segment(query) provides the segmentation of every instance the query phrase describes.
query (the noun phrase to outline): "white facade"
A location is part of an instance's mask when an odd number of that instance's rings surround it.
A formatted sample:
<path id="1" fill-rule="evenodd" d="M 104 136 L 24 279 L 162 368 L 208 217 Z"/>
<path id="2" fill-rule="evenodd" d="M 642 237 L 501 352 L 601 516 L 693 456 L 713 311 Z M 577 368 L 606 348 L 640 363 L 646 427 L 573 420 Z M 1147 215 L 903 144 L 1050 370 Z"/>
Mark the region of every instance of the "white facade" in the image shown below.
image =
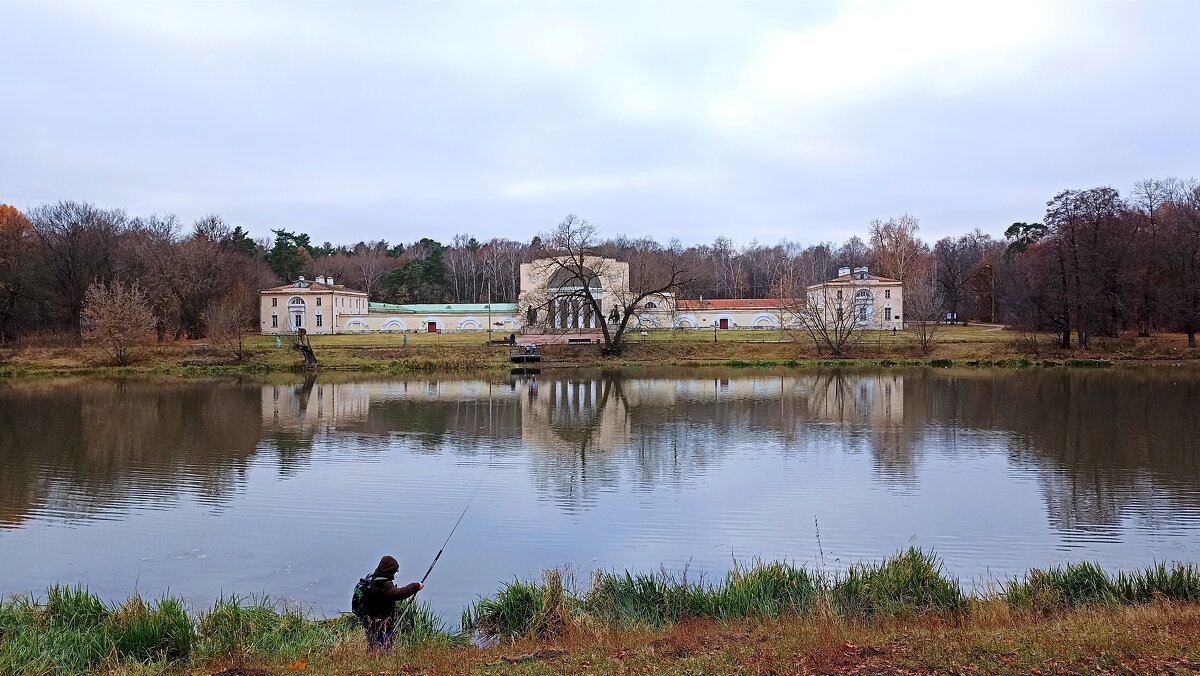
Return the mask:
<path id="1" fill-rule="evenodd" d="M 903 284 L 897 280 L 870 275 L 867 267 L 854 268 L 842 267 L 837 278 L 807 287 L 807 303 L 814 311 L 823 313 L 827 320 L 834 321 L 840 316 L 860 327 L 880 330 L 903 329 Z"/>
<path id="2" fill-rule="evenodd" d="M 313 282 L 302 277 L 293 283 L 260 291 L 260 330 L 263 335 L 274 335 L 294 333 L 302 327 L 308 334 L 330 334 L 342 332 L 340 327 L 368 313 L 369 304 L 366 292 L 351 290 L 342 285 L 334 284 L 331 278 L 319 277 Z"/>

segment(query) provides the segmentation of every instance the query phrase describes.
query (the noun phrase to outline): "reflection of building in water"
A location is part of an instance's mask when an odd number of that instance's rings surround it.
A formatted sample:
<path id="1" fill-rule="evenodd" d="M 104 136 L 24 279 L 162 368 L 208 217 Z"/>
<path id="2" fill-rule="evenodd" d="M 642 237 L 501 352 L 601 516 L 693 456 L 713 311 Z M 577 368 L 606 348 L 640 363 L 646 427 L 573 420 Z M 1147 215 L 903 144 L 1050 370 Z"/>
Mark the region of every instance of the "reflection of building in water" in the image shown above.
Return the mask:
<path id="1" fill-rule="evenodd" d="M 342 382 L 322 382 L 313 377 L 303 383 L 262 385 L 262 416 L 266 428 L 275 431 L 315 433 L 360 428 L 369 424 L 372 415 L 382 413 L 390 402 L 407 401 L 415 405 L 443 405 L 484 400 L 492 397 L 515 399 L 510 387 L 502 383 L 474 380 L 425 380 Z"/>
<path id="2" fill-rule="evenodd" d="M 579 450 L 614 448 L 629 443 L 628 403 L 619 391 L 622 387 L 612 379 L 570 377 L 561 379 L 542 378 L 530 395 L 521 399 L 521 438 L 524 445 L 548 449 L 566 447 Z"/>
<path id="3" fill-rule="evenodd" d="M 390 385 L 385 383 L 317 383 L 314 376 L 310 376 L 303 384 L 272 384 L 262 386 L 262 414 L 265 428 L 274 431 L 316 433 L 334 430 L 338 425 L 366 419 L 372 397 L 372 389 L 385 390 Z M 384 392 L 375 392 L 377 397 Z"/>

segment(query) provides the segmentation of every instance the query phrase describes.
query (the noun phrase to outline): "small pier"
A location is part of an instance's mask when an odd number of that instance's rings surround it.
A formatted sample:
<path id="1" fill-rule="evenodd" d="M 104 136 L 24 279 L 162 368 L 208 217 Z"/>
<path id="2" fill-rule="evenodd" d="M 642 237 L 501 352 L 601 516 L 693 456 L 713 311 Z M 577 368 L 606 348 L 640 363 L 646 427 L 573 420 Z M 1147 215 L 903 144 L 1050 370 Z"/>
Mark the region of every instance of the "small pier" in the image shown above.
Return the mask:
<path id="1" fill-rule="evenodd" d="M 510 349 L 509 356 L 510 362 L 517 364 L 537 364 L 541 362 L 542 356 L 535 346 L 516 346 Z"/>

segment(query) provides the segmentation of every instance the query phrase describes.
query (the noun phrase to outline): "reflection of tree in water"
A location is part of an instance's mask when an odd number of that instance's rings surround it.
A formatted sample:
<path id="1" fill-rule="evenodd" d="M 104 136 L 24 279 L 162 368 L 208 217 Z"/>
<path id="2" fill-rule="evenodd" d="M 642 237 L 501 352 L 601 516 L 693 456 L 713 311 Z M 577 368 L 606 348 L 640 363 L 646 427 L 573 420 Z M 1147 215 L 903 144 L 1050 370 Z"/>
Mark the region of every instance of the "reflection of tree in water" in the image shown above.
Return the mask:
<path id="1" fill-rule="evenodd" d="M 920 426 L 906 423 L 906 414 L 911 414 L 905 388 L 906 376 L 894 371 L 875 371 L 831 369 L 819 371 L 796 378 L 792 389 L 804 393 L 794 399 L 807 420 L 837 424 L 831 431 L 827 427 L 823 432 L 834 437 L 830 441 L 856 452 L 871 453 L 876 473 L 889 484 L 912 485 L 916 480 L 915 450 L 918 446 Z M 820 433 L 811 429 L 810 434 Z"/>
<path id="2" fill-rule="evenodd" d="M 257 447 L 278 455 L 283 473 L 293 473 L 309 464 L 318 434 L 371 437 L 361 448 L 380 449 L 379 438 L 397 437 L 416 452 L 475 456 L 519 451 L 530 461 L 536 490 L 569 509 L 588 502 L 600 491 L 624 485 L 636 491 L 689 483 L 739 452 L 869 452 L 879 479 L 894 487 L 912 485 L 921 453 L 966 454 L 1005 448 L 1012 466 L 1035 468 L 1053 527 L 1108 529 L 1131 518 L 1147 526 L 1174 524 L 1181 514 L 1200 519 L 1200 380 L 1149 369 L 1135 371 L 831 370 L 777 372 L 638 370 L 636 378 L 599 370 L 548 372 L 534 391 L 525 380 L 451 378 L 344 382 L 315 380 L 277 385 L 228 381 L 44 381 L 0 385 L 0 525 L 18 524 L 35 508 L 81 517 L 128 502 L 168 501 L 185 492 L 208 498 L 226 496 L 242 478 Z"/>
<path id="3" fill-rule="evenodd" d="M 417 444 L 417 450 L 430 453 L 449 451 L 459 455 L 488 455 L 511 444 L 512 440 L 520 437 L 521 421 L 519 395 L 509 382 L 454 379 L 411 381 L 390 384 L 367 393 L 369 400 L 365 415 L 338 422 L 336 431 L 377 436 L 400 434 Z"/>
<path id="4" fill-rule="evenodd" d="M 941 434 L 962 434 L 975 430 L 995 430 L 1010 436 L 1006 441 L 1012 465 L 1036 468 L 1051 524 L 1057 528 L 1107 528 L 1119 524 L 1126 515 L 1150 526 L 1186 512 L 1194 518 L 1200 515 L 1200 417 L 1196 414 L 1200 395 L 1200 380 L 1142 366 L 1137 371 L 1089 371 L 1065 369 L 1030 369 L 998 375 L 988 371 L 958 370 L 905 378 L 905 409 L 932 423 Z"/>
<path id="5" fill-rule="evenodd" d="M 588 501 L 603 487 L 617 485 L 621 459 L 609 450 L 627 439 L 628 429 L 625 418 L 627 406 L 622 389 L 622 380 L 610 373 L 590 372 L 542 377 L 536 388 L 530 383 L 529 396 L 523 404 L 522 436 L 533 455 L 534 479 L 542 493 L 551 495 L 555 501 L 568 510 Z"/>
<path id="6" fill-rule="evenodd" d="M 205 382 L 139 380 L 58 380 L 0 386 L 0 525 L 19 524 L 32 509 L 50 509 L 79 519 L 131 499 L 171 501 L 184 489 L 206 498 L 224 497 L 242 475 L 260 437 L 261 423 L 258 387 L 244 387 L 233 381 Z"/>

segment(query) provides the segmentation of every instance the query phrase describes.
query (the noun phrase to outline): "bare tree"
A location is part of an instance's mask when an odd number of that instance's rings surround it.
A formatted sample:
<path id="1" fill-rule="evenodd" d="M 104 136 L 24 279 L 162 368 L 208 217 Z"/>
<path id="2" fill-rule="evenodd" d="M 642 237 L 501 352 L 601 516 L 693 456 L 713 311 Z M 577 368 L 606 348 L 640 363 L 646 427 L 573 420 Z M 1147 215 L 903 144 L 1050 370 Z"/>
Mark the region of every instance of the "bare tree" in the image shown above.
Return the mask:
<path id="1" fill-rule="evenodd" d="M 919 227 L 919 220 L 907 213 L 884 222 L 877 219 L 871 222 L 870 229 L 871 243 L 879 262 L 880 275 L 906 282 L 920 274 L 922 268 L 927 264 L 928 248 L 918 237 Z"/>
<path id="2" fill-rule="evenodd" d="M 83 338 L 87 341 L 97 344 L 119 365 L 129 365 L 135 347 L 148 341 L 152 336 L 155 325 L 155 317 L 150 309 L 145 293 L 135 284 L 126 285 L 118 280 L 108 285 L 93 283 L 85 291 L 85 304 L 82 314 Z"/>
<path id="3" fill-rule="evenodd" d="M 826 351 L 838 356 L 844 355 L 861 340 L 863 325 L 857 321 L 854 305 L 854 287 L 823 285 L 795 293 L 784 299 L 784 304 L 791 319 L 784 326 L 789 333 L 798 329 L 811 338 L 818 353 Z"/>
<path id="4" fill-rule="evenodd" d="M 945 303 L 943 292 L 927 280 L 919 280 L 906 288 L 904 296 L 904 317 L 906 327 L 924 355 L 930 354 L 942 327 L 941 316 Z"/>
<path id="5" fill-rule="evenodd" d="M 627 329 L 637 325 L 640 310 L 649 298 L 652 302 L 671 294 L 690 280 L 690 270 L 684 267 L 678 249 L 644 245 L 635 249 L 629 262 L 621 262 L 602 256 L 594 226 L 575 215 L 569 215 L 544 239 L 549 257 L 535 261 L 534 275 L 545 283 L 522 298 L 522 309 L 529 317 L 544 326 L 553 324 L 555 318 L 564 318 L 566 327 L 577 328 L 594 327 L 602 334 L 604 355 L 616 355 L 624 349 Z M 547 317 L 549 321 L 538 322 L 540 317 Z M 628 276 L 621 268 L 628 266 Z"/>
<path id="6" fill-rule="evenodd" d="M 211 305 L 206 318 L 210 337 L 215 344 L 230 353 L 239 362 L 244 361 L 246 356 L 246 338 L 254 332 L 259 318 L 258 295 L 246 286 L 239 285 Z"/>
<path id="7" fill-rule="evenodd" d="M 395 267 L 397 260 L 388 256 L 386 250 L 379 246 L 372 246 L 361 243 L 354 249 L 353 264 L 353 277 L 359 288 L 364 291 L 370 296 Z"/>
<path id="8" fill-rule="evenodd" d="M 1166 207 L 1162 225 L 1164 237 L 1159 238 L 1161 255 L 1166 273 L 1165 277 L 1167 315 L 1170 322 L 1186 333 L 1189 347 L 1197 347 L 1196 333 L 1200 328 L 1200 184 L 1194 180 L 1186 182 L 1177 182 L 1174 186 L 1170 203 Z"/>
<path id="9" fill-rule="evenodd" d="M 33 208 L 28 214 L 42 251 L 40 262 L 51 278 L 67 320 L 77 330 L 81 328 L 82 312 L 88 287 L 96 280 L 107 282 L 112 278 L 114 253 L 120 236 L 127 227 L 128 217 L 122 210 L 102 210 L 91 204 L 68 201 Z"/>

